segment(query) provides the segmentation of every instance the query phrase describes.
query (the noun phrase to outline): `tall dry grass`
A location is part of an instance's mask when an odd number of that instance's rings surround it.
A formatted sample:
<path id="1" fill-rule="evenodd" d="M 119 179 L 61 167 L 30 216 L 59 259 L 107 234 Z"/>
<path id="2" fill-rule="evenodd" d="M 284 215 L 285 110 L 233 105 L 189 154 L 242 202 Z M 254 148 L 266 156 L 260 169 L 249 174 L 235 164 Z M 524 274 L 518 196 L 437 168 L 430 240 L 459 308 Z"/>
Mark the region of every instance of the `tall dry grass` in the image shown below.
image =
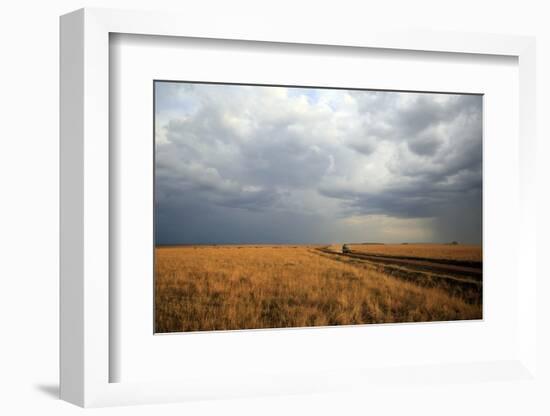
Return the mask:
<path id="1" fill-rule="evenodd" d="M 427 288 L 380 273 L 323 257 L 310 247 L 266 246 L 223 246 L 213 247 L 186 246 L 156 248 L 155 311 L 156 332 L 167 332 L 315 326 L 473 319 L 481 318 L 481 305 L 472 305 L 437 288 Z"/>
<path id="2" fill-rule="evenodd" d="M 447 244 L 350 244 L 349 246 L 354 252 L 379 255 L 400 256 L 446 260 L 456 260 L 482 262 L 482 247 L 479 245 L 465 245 L 459 244 L 455 245 Z"/>

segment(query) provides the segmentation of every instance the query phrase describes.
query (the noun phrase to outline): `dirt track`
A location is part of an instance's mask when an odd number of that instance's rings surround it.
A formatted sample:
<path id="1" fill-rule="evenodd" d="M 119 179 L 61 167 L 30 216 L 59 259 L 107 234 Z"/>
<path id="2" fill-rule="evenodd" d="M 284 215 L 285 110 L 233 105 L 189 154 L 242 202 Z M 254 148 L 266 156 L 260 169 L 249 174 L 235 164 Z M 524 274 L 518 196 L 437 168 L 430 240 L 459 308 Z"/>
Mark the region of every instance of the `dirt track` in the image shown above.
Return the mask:
<path id="1" fill-rule="evenodd" d="M 362 253 L 353 252 L 349 253 L 344 253 L 331 250 L 327 247 L 318 249 L 318 250 L 328 254 L 366 260 L 375 263 L 379 263 L 404 267 L 408 269 L 418 270 L 430 272 L 441 273 L 452 276 L 465 276 L 478 281 L 482 280 L 482 263 L 465 262 L 455 261 L 450 262 L 434 261 L 430 259 L 416 259 L 408 257 L 373 255 Z"/>

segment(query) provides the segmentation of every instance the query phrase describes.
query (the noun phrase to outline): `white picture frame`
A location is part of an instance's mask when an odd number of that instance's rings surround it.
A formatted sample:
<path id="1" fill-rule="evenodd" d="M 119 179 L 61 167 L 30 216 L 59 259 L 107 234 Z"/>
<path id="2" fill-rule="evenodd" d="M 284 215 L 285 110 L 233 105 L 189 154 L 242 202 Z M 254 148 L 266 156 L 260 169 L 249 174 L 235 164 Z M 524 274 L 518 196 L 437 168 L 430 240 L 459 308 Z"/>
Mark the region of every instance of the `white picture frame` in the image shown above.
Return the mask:
<path id="1" fill-rule="evenodd" d="M 110 382 L 110 364 L 119 358 L 110 349 L 110 282 L 109 235 L 110 209 L 109 106 L 109 35 L 113 33 L 253 41 L 343 47 L 376 48 L 461 54 L 503 55 L 517 58 L 519 67 L 519 169 L 520 221 L 518 227 L 518 270 L 522 270 L 522 278 L 517 292 L 518 354 L 508 360 L 462 364 L 444 363 L 422 367 L 420 362 L 415 374 L 423 380 L 446 379 L 479 382 L 478 372 L 503 374 L 507 380 L 537 379 L 536 349 L 536 286 L 535 251 L 536 212 L 533 182 L 535 174 L 535 43 L 534 38 L 504 35 L 382 31 L 374 29 L 361 29 L 327 35 L 323 30 L 293 31 L 270 22 L 258 22 L 236 28 L 222 19 L 206 27 L 188 15 L 96 9 L 83 9 L 61 17 L 61 295 L 60 320 L 61 398 L 84 407 L 191 400 L 198 398 L 237 397 L 289 393 L 319 392 L 362 388 L 380 383 L 391 384 L 408 373 L 390 368 L 371 369 L 367 372 L 337 369 L 323 377 L 316 374 L 280 374 L 276 377 L 250 379 L 222 373 L 215 380 L 207 377 L 179 381 L 131 382 Z"/>

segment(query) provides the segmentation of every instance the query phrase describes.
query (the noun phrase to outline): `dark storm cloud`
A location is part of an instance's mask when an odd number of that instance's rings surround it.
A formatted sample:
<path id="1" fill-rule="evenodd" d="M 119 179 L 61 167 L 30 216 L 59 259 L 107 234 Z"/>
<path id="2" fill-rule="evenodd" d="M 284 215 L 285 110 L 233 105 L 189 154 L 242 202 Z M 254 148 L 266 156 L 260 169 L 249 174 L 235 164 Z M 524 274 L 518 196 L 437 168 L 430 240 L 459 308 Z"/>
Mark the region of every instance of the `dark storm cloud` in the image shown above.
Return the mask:
<path id="1" fill-rule="evenodd" d="M 408 148 L 414 153 L 421 156 L 423 155 L 432 156 L 438 151 L 442 144 L 439 138 L 436 136 L 428 134 L 429 135 L 422 135 L 418 137 L 412 139 L 407 142 Z"/>
<path id="2" fill-rule="evenodd" d="M 389 187 L 383 192 L 351 192 L 331 190 L 321 190 L 326 196 L 342 200 L 344 208 L 342 214 L 346 216 L 353 215 L 387 215 L 398 218 L 418 218 L 435 217 L 441 215 L 450 207 L 466 199 L 481 199 L 481 183 L 476 179 L 470 182 L 467 177 L 452 184 L 430 184 L 429 180 L 412 183 L 405 187 Z"/>
<path id="3" fill-rule="evenodd" d="M 300 89 L 162 83 L 157 91 L 156 137 L 157 242 L 308 242 L 361 239 L 358 218 L 365 217 L 365 233 L 385 238 L 384 228 L 371 218 L 385 217 L 384 226 L 407 223 L 407 238 L 450 240 L 481 241 L 481 96 Z M 442 225 L 449 220 L 457 226 Z"/>

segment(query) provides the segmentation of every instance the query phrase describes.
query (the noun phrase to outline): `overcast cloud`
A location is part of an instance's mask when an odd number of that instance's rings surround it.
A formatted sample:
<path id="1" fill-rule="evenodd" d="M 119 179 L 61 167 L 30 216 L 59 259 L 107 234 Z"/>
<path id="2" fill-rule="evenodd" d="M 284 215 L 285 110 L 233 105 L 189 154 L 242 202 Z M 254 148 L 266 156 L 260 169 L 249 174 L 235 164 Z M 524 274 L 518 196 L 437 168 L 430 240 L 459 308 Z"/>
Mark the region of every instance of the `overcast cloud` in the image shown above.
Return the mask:
<path id="1" fill-rule="evenodd" d="M 156 213 L 157 243 L 320 243 L 343 242 L 446 242 L 454 240 L 467 243 L 481 243 L 482 189 L 482 97 L 471 95 L 432 94 L 222 85 L 156 82 Z"/>

